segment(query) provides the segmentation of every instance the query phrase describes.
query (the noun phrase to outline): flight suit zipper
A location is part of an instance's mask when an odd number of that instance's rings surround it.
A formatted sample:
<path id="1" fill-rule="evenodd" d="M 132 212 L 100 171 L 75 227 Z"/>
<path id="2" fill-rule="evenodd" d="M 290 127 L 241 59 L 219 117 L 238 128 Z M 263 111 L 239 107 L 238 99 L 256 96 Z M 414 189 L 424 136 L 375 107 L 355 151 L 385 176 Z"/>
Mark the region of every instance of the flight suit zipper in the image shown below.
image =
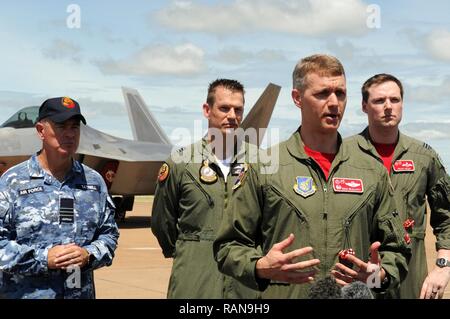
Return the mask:
<path id="1" fill-rule="evenodd" d="M 323 238 L 319 241 L 324 243 L 324 247 L 328 246 L 327 240 L 328 236 L 328 209 L 327 211 L 328 205 L 328 182 L 332 174 L 336 169 L 338 165 L 334 166 L 329 173 L 329 177 L 327 181 L 327 179 L 324 172 L 318 163 L 314 159 L 310 158 L 309 161 L 310 165 L 307 165 L 312 178 L 313 176 L 313 170 L 316 174 L 323 192 L 323 203 L 322 220 L 322 224 L 323 230 L 322 234 Z M 327 261 L 327 249 L 325 249 L 323 253 L 323 261 L 322 273 L 324 276 L 328 268 Z M 309 168 L 311 166 L 312 172 Z"/>
<path id="2" fill-rule="evenodd" d="M 296 212 L 297 216 L 301 219 L 302 223 L 306 223 L 307 222 L 307 218 L 306 217 L 292 202 L 288 199 L 276 188 L 272 185 L 270 185 L 270 187 L 274 192 L 276 194 L 282 198 L 288 205 L 289 206 Z"/>
<path id="3" fill-rule="evenodd" d="M 207 200 L 209 206 L 212 207 L 214 206 L 214 202 L 212 198 L 203 188 L 200 184 L 194 177 L 189 170 L 186 170 L 187 174 L 191 179 L 194 183 L 205 196 Z"/>

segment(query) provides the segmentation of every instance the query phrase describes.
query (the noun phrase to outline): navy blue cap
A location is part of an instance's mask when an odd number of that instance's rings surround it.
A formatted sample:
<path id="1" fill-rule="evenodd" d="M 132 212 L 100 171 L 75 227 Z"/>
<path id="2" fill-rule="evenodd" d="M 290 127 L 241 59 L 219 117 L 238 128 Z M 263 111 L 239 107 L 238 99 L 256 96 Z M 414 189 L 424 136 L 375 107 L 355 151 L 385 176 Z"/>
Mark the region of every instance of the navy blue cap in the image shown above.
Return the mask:
<path id="1" fill-rule="evenodd" d="M 47 118 L 51 120 L 56 123 L 61 123 L 67 120 L 75 117 L 80 119 L 86 125 L 86 121 L 84 117 L 81 113 L 79 103 L 76 101 L 68 97 L 57 97 L 55 98 L 50 98 L 43 102 L 39 109 L 39 115 L 37 121 Z"/>

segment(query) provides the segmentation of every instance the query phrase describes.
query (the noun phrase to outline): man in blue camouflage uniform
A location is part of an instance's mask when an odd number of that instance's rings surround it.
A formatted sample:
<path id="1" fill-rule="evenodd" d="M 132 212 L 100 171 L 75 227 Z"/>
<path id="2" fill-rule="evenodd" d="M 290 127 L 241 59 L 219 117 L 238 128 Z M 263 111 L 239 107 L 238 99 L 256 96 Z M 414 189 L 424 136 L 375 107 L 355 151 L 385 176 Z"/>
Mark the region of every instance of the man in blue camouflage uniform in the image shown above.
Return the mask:
<path id="1" fill-rule="evenodd" d="M 79 143 L 80 133 L 80 121 L 86 122 L 80 111 L 79 104 L 69 98 L 53 98 L 47 100 L 41 105 L 36 129 L 42 142 L 42 149 L 28 160 L 9 169 L 0 179 L 0 270 L 2 282 L 0 286 L 0 298 L 95 298 L 93 270 L 103 266 L 111 265 L 119 234 L 114 218 L 114 206 L 108 195 L 106 186 L 101 176 L 95 171 L 73 159 Z"/>

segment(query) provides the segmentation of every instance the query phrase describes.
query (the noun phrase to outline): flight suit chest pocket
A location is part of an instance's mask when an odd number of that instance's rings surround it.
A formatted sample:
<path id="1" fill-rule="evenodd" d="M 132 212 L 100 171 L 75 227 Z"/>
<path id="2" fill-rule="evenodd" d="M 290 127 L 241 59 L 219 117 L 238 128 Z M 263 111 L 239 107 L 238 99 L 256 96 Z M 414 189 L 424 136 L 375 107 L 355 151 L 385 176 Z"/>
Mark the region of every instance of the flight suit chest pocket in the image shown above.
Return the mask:
<path id="1" fill-rule="evenodd" d="M 273 185 L 264 186 L 264 192 L 265 198 L 263 216 L 263 232 L 267 229 L 266 237 L 274 236 L 271 241 L 269 249 L 270 249 L 272 245 L 287 238 L 292 232 L 295 236 L 294 242 L 289 249 L 292 250 L 310 245 L 310 235 L 309 222 L 307 216 L 302 211 L 299 206 L 281 191 Z"/>
<path id="2" fill-rule="evenodd" d="M 192 198 L 198 201 L 206 200 L 207 205 L 211 208 L 214 207 L 214 201 L 207 188 L 201 184 L 201 182 L 196 179 L 190 171 L 186 171 L 187 178 L 183 180 L 182 190 L 183 194 L 182 198 Z M 218 184 L 218 181 L 214 182 Z"/>
<path id="3" fill-rule="evenodd" d="M 424 194 L 426 189 L 427 173 L 424 171 L 424 167 L 420 166 L 421 167 L 416 167 L 414 171 L 404 171 L 392 172 L 392 176 L 393 184 L 395 191 L 402 193 L 401 194 L 406 196 L 412 192 L 412 190 Z"/>
<path id="4" fill-rule="evenodd" d="M 374 211 L 373 210 L 373 200 L 375 196 L 374 190 L 367 193 L 353 201 L 349 199 L 348 200 L 351 204 L 351 206 L 341 221 L 331 223 L 337 227 L 332 227 L 329 229 L 330 235 L 336 238 L 340 237 L 342 231 L 342 245 L 339 249 L 353 249 L 359 258 L 367 259 L 367 253 L 364 247 L 368 247 L 370 244 L 370 236 Z"/>

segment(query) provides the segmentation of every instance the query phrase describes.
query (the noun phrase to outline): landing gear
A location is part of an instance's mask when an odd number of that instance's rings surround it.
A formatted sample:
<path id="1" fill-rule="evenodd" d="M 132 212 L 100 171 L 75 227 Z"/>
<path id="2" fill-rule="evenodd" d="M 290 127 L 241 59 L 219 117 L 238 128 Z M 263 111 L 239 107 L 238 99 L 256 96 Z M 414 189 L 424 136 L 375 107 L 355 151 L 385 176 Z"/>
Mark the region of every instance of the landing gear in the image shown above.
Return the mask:
<path id="1" fill-rule="evenodd" d="M 116 208 L 115 213 L 115 219 L 120 221 L 124 221 L 125 219 L 126 213 L 127 211 L 131 211 L 133 209 L 134 201 L 134 196 L 116 196 L 112 198 Z"/>

